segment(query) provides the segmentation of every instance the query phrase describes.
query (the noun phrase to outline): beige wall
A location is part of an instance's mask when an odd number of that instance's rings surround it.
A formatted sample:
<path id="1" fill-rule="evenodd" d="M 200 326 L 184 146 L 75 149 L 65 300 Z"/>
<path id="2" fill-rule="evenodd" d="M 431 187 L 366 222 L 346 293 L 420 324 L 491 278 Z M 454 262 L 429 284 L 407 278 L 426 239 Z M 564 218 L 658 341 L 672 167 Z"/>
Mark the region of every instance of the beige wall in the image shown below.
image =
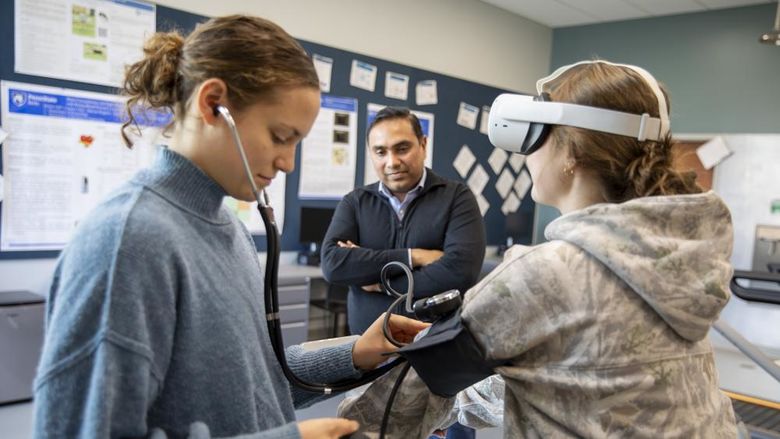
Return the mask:
<path id="1" fill-rule="evenodd" d="M 519 17 L 477 0 L 396 0 L 392 1 L 356 0 L 158 0 L 157 4 L 209 16 L 242 13 L 259 15 L 277 22 L 294 36 L 309 41 L 408 65 L 459 78 L 512 90 L 533 92 L 536 79 L 547 74 L 551 56 L 552 30 L 538 23 Z"/>

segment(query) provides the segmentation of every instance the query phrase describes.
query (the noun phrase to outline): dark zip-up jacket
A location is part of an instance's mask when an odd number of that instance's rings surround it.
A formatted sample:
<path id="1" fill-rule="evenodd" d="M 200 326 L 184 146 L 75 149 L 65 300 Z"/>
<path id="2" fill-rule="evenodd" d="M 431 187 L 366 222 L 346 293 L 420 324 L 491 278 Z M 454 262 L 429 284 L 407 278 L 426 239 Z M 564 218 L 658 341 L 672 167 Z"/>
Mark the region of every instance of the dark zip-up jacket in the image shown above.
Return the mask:
<path id="1" fill-rule="evenodd" d="M 409 264 L 408 248 L 441 249 L 445 254 L 438 261 L 414 270 L 414 298 L 426 297 L 455 288 L 464 293 L 477 282 L 484 257 L 486 241 L 483 220 L 475 197 L 465 184 L 441 178 L 429 169 L 421 194 L 409 206 L 403 220 L 399 220 L 386 197 L 379 192 L 379 183 L 357 188 L 343 198 L 335 212 L 324 241 L 322 251 L 322 272 L 329 282 L 351 286 L 348 301 L 348 319 L 351 332 L 355 334 L 364 332 L 376 318 L 390 306 L 395 298 L 382 293 L 362 291 L 361 286 L 379 283 L 381 267 L 392 260 Z M 406 292 L 406 281 L 402 277 L 395 279 L 392 285 L 399 292 Z M 361 248 L 340 248 L 336 242 L 349 240 Z"/>

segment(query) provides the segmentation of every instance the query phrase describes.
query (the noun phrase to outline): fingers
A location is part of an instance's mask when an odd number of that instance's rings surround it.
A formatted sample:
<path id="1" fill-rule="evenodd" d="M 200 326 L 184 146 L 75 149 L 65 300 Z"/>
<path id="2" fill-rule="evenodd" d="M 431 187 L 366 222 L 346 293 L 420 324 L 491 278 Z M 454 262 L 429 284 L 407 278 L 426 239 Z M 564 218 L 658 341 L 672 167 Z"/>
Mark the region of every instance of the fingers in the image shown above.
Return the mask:
<path id="1" fill-rule="evenodd" d="M 359 425 L 356 421 L 340 418 L 319 418 L 299 422 L 298 425 L 299 432 L 302 439 L 336 439 L 353 433 L 358 430 Z"/>
<path id="2" fill-rule="evenodd" d="M 342 248 L 358 248 L 360 247 L 348 239 L 345 243 L 345 241 L 337 241 L 337 245 Z"/>
<path id="3" fill-rule="evenodd" d="M 390 318 L 390 325 L 393 330 L 396 330 L 415 334 L 421 330 L 426 328 L 430 326 L 431 324 L 399 315 L 393 314 Z"/>
<path id="4" fill-rule="evenodd" d="M 340 418 L 328 418 L 325 420 L 330 421 L 329 426 L 326 427 L 326 431 L 335 439 L 348 435 L 357 431 L 359 425 L 356 421 Z"/>

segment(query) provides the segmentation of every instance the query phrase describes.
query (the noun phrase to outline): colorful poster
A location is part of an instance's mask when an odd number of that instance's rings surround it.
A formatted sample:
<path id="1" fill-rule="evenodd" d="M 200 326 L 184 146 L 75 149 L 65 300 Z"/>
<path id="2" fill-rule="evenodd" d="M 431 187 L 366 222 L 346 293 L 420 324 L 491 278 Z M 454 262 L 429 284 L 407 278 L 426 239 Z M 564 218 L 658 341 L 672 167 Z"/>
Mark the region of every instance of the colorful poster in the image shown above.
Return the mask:
<path id="1" fill-rule="evenodd" d="M 357 135 L 357 99 L 323 95 L 321 102 L 321 109 L 308 136 L 303 140 L 301 150 L 301 168 L 299 190 L 299 198 L 338 199 L 352 190 L 354 186 L 356 169 Z"/>
<path id="2" fill-rule="evenodd" d="M 5 186 L 2 207 L 2 229 L 0 235 L 0 250 L 5 251 L 38 250 L 56 250 L 64 247 L 80 219 L 110 192 L 133 175 L 136 171 L 152 162 L 156 153 L 155 143 L 161 130 L 171 120 L 168 113 L 148 112 L 138 119 L 143 129 L 143 137 L 134 136 L 134 146 L 131 150 L 125 146 L 119 134 L 125 108 L 125 100 L 118 96 L 3 81 L 0 87 L 2 99 L 1 114 L 4 128 L 9 134 L 2 147 Z"/>
<path id="3" fill-rule="evenodd" d="M 125 66 L 141 58 L 144 40 L 156 31 L 156 5 L 136 0 L 67 0 L 59 1 L 15 0 L 15 72 L 20 73 L 118 87 L 122 83 Z"/>

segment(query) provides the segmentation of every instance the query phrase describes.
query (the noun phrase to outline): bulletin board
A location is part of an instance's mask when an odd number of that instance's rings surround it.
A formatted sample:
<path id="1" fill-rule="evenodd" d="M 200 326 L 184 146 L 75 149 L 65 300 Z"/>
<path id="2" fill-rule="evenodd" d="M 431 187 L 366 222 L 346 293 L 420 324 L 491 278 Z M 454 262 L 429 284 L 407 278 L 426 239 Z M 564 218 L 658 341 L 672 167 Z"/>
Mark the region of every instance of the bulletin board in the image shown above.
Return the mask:
<path id="1" fill-rule="evenodd" d="M 490 106 L 497 95 L 509 91 L 433 72 L 298 39 L 308 53 L 333 60 L 329 95 L 357 99 L 357 140 L 355 186 L 362 186 L 365 177 L 364 162 L 367 158 L 364 144 L 368 104 L 391 105 L 433 114 L 435 118 L 434 130 L 435 136 L 432 166 L 434 172 L 446 178 L 467 182 L 480 166 L 486 175 L 482 195 L 489 206 L 484 215 L 488 246 L 504 243 L 506 216 L 502 210 L 506 198 L 524 186 L 518 179 L 527 179 L 527 169 L 511 165 L 509 160 L 488 160 L 495 149 L 489 142 L 487 135 L 480 131 L 483 106 Z M 0 79 L 25 83 L 104 93 L 117 93 L 114 88 L 93 84 L 21 74 L 14 72 L 14 0 L 0 0 Z M 300 224 L 299 212 L 301 207 L 336 207 L 338 199 L 298 199 L 302 148 L 298 148 L 296 155 L 296 170 L 286 178 L 285 219 L 282 235 L 282 249 L 288 251 L 302 250 L 305 246 L 299 242 L 298 232 Z M 206 17 L 156 5 L 157 31 L 166 31 L 174 29 L 186 34 Z M 354 60 L 376 66 L 377 74 L 374 91 L 364 90 L 350 85 L 350 70 Z M 385 97 L 385 80 L 387 71 L 410 77 L 407 100 Z M 416 105 L 415 88 L 419 81 L 436 81 L 437 103 L 428 105 Z M 480 109 L 475 130 L 456 123 L 462 102 Z M 58 255 L 60 251 L 0 251 L 0 259 L 52 258 Z M 475 159 L 463 177 L 453 164 L 463 146 L 467 145 Z M 529 191 L 524 193 L 516 212 L 532 219 L 535 206 Z M 265 251 L 265 235 L 255 235 L 255 242 L 260 251 Z M 524 224 L 528 239 L 520 242 L 530 244 L 533 225 L 531 220 Z M 503 177 L 501 195 L 496 186 L 502 173 Z M 0 172 L 4 166 L 0 158 Z"/>

